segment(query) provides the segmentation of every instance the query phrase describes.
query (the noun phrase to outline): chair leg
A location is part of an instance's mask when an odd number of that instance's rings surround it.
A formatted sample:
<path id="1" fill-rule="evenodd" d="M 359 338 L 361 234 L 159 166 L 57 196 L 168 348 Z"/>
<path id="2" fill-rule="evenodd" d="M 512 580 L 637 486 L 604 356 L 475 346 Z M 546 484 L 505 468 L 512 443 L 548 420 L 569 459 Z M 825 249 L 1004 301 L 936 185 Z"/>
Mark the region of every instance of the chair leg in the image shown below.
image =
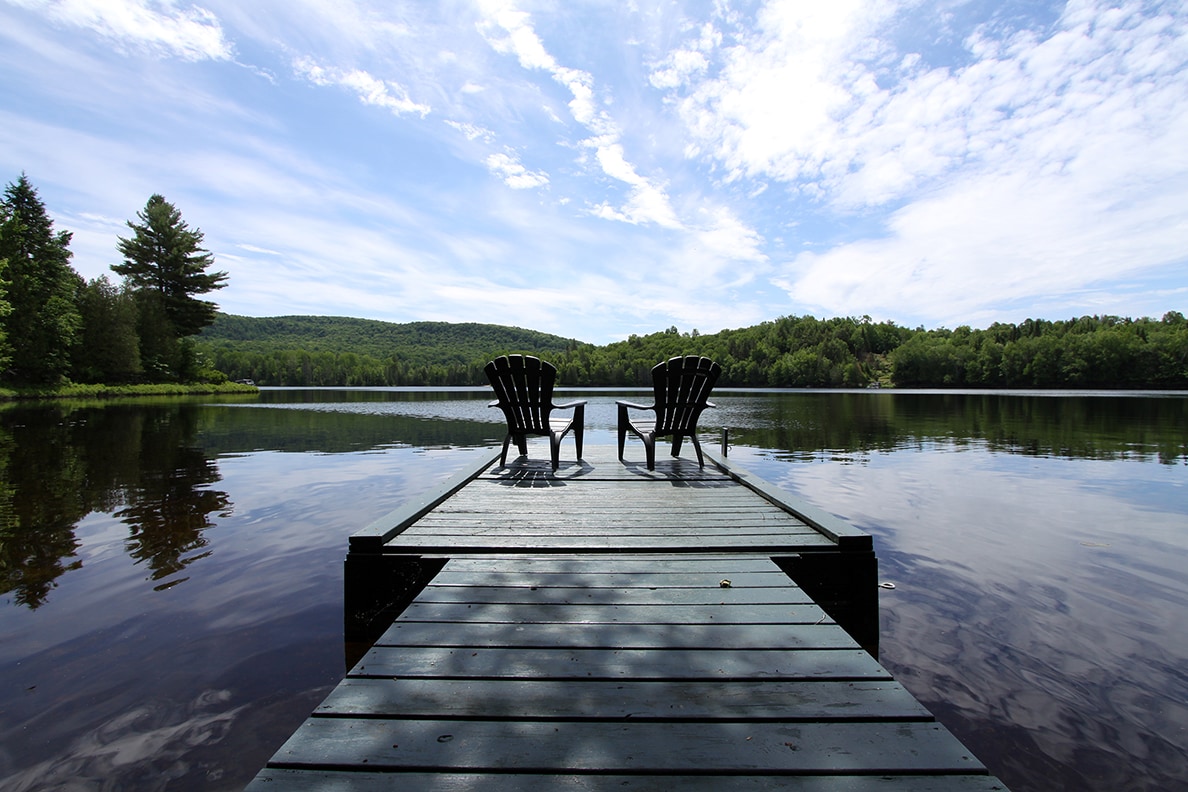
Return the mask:
<path id="1" fill-rule="evenodd" d="M 579 405 L 575 408 L 574 423 L 573 429 L 577 458 L 580 462 L 582 458 L 584 434 L 584 405 Z"/>
<path id="2" fill-rule="evenodd" d="M 695 449 L 699 467 L 704 468 L 704 461 L 701 447 L 696 434 L 695 433 L 689 436 Z"/>
<path id="3" fill-rule="evenodd" d="M 623 462 L 624 456 L 625 440 L 628 429 L 627 425 L 628 421 L 626 414 L 626 408 L 620 406 L 619 410 L 617 431 L 618 451 L 618 459 Z"/>
<path id="4" fill-rule="evenodd" d="M 678 457 L 682 446 L 683 436 L 679 434 L 674 434 L 673 439 L 671 456 Z"/>
<path id="5" fill-rule="evenodd" d="M 648 471 L 654 471 L 655 467 L 655 435 L 648 434 L 641 436 L 645 446 L 646 464 Z"/>
<path id="6" fill-rule="evenodd" d="M 557 433 L 550 433 L 549 437 L 550 439 L 551 463 L 553 472 L 557 471 L 559 467 L 559 459 L 561 440 L 561 435 Z"/>
<path id="7" fill-rule="evenodd" d="M 512 436 L 510 434 L 505 437 L 503 444 L 500 460 L 500 466 L 505 468 L 507 455 Z"/>

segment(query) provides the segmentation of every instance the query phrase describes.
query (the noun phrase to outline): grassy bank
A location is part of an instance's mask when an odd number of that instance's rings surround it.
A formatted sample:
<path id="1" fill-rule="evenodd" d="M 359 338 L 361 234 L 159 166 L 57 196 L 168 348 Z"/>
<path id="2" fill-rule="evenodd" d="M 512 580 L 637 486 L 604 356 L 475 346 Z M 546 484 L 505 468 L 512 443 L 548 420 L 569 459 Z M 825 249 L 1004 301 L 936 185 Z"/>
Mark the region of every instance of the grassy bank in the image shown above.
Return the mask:
<path id="1" fill-rule="evenodd" d="M 186 384 L 99 385 L 95 384 L 70 384 L 56 387 L 8 389 L 0 387 L 0 400 L 40 399 L 109 398 L 155 396 L 229 394 L 257 393 L 256 386 L 233 383 L 209 384 L 205 383 Z"/>

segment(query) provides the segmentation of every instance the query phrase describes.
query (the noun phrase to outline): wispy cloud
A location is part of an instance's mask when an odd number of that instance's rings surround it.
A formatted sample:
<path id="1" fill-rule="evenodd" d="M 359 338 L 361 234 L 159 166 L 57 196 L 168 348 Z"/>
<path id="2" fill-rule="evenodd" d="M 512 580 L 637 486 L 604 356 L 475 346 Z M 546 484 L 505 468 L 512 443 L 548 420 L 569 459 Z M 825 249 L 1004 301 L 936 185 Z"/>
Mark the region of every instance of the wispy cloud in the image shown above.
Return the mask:
<path id="1" fill-rule="evenodd" d="M 618 209 L 605 202 L 600 202 L 590 211 L 597 217 L 631 223 L 654 223 L 666 228 L 677 228 L 681 225 L 662 186 L 639 175 L 626 158 L 621 142 L 621 135 L 618 125 L 600 105 L 595 93 L 593 76 L 584 71 L 560 65 L 546 49 L 533 27 L 530 15 L 501 0 L 483 0 L 480 5 L 486 16 L 482 29 L 494 49 L 502 53 L 515 55 L 523 69 L 546 71 L 573 96 L 567 105 L 573 118 L 592 134 L 580 144 L 594 152 L 594 159 L 606 175 L 630 187 L 629 199 Z"/>
<path id="2" fill-rule="evenodd" d="M 294 73 L 318 86 L 335 86 L 344 88 L 354 93 L 364 104 L 384 108 L 396 114 L 414 113 L 423 117 L 431 111 L 428 106 L 412 100 L 404 87 L 394 81 L 382 80 L 360 69 L 344 69 L 322 66 L 311 58 L 302 56 L 293 61 Z"/>
<path id="3" fill-rule="evenodd" d="M 176 3 L 148 0 L 5 0 L 13 4 L 43 12 L 57 23 L 87 29 L 111 41 L 118 47 L 183 58 L 187 60 L 229 60 L 233 55 L 233 49 L 227 40 L 216 16 L 204 8 L 193 5 L 178 8 Z"/>
<path id="4" fill-rule="evenodd" d="M 486 163 L 492 172 L 500 176 L 507 185 L 514 189 L 529 189 L 543 186 L 548 184 L 549 180 L 545 173 L 537 171 L 528 171 L 513 154 L 505 153 L 494 153 L 487 158 Z"/>

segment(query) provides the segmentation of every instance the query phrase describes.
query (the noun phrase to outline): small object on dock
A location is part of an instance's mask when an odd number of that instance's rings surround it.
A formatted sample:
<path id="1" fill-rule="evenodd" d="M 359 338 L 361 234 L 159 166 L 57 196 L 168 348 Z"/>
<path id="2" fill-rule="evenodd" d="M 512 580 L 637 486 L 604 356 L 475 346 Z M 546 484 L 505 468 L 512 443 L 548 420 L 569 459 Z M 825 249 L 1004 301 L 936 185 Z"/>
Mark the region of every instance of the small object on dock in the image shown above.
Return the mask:
<path id="1" fill-rule="evenodd" d="M 730 588 L 732 585 L 731 580 L 727 579 L 722 579 L 718 585 L 722 588 Z"/>

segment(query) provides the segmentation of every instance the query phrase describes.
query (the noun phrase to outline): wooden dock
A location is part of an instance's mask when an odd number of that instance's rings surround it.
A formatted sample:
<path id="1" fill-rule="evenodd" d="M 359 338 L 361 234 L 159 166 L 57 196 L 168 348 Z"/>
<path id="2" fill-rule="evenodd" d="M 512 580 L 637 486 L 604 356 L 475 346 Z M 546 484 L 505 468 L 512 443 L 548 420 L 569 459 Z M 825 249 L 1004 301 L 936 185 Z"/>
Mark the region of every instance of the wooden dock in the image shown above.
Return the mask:
<path id="1" fill-rule="evenodd" d="M 347 630 L 380 632 L 346 677 L 258 774 L 248 789 L 377 789 L 395 784 L 417 790 L 615 789 L 1000 790 L 1004 787 L 880 665 L 868 649 L 872 601 L 877 635 L 877 588 L 870 538 L 715 457 L 704 471 L 686 459 L 658 461 L 656 471 L 617 461 L 610 447 L 594 447 L 583 463 L 564 463 L 555 474 L 538 457 L 500 469 L 495 458 L 352 536 L 347 568 Z M 837 614 L 855 624 L 860 641 L 838 625 Z"/>

